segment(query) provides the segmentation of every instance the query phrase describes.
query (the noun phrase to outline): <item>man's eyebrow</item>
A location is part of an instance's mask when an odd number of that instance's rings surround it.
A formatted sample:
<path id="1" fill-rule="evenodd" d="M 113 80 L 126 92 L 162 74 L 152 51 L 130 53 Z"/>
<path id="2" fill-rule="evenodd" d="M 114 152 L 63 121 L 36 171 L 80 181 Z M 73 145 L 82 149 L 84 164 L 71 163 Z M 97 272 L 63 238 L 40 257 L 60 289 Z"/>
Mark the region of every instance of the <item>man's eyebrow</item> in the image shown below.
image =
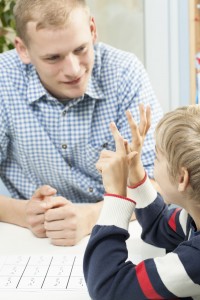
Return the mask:
<path id="1" fill-rule="evenodd" d="M 44 58 L 56 56 L 59 56 L 61 54 L 57 53 L 48 53 L 43 55 L 42 55 L 39 57 Z"/>
<path id="2" fill-rule="evenodd" d="M 42 58 L 46 58 L 55 56 L 59 56 L 62 54 L 60 53 L 49 53 L 39 56 Z M 83 47 L 87 46 L 88 42 L 84 42 L 84 43 L 76 47 L 73 51 L 75 51 Z"/>
<path id="3" fill-rule="evenodd" d="M 75 48 L 76 49 L 83 47 L 84 47 L 88 44 L 88 40 L 87 42 L 85 42 Z"/>

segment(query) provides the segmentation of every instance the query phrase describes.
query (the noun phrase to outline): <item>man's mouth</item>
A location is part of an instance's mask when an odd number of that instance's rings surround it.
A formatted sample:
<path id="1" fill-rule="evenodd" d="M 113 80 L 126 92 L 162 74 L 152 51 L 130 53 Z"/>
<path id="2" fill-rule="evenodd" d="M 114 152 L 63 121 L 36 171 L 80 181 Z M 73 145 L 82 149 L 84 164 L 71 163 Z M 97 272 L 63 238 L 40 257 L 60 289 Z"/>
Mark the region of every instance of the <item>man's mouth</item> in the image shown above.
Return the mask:
<path id="1" fill-rule="evenodd" d="M 79 84 L 82 78 L 82 76 L 79 77 L 69 81 L 62 82 L 63 84 L 70 85 L 74 85 Z"/>

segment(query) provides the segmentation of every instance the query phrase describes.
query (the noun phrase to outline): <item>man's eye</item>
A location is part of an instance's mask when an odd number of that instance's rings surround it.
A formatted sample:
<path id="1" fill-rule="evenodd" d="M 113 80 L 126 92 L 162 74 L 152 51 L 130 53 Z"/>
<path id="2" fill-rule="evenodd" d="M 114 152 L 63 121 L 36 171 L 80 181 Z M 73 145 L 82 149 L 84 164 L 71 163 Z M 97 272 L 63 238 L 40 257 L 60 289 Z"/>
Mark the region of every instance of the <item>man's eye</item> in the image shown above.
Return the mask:
<path id="1" fill-rule="evenodd" d="M 84 46 L 82 47 L 81 47 L 75 50 L 76 54 L 77 53 L 85 52 L 83 51 L 87 48 Z"/>
<path id="2" fill-rule="evenodd" d="M 46 60 L 49 61 L 55 61 L 59 59 L 59 56 L 53 56 L 51 57 L 47 57 Z"/>

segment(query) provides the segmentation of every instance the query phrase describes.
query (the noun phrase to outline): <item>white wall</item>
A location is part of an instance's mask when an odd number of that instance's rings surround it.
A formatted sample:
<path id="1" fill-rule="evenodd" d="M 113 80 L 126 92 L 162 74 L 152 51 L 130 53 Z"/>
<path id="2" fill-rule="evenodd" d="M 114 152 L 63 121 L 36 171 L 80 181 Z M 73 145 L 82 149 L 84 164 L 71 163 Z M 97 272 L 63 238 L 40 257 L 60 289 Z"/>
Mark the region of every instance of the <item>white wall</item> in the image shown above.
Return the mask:
<path id="1" fill-rule="evenodd" d="M 87 2 L 91 10 L 91 14 L 95 17 L 99 41 L 107 43 L 121 49 L 135 53 L 142 62 L 144 62 L 144 2 L 140 0 L 87 0 Z"/>
<path id="2" fill-rule="evenodd" d="M 167 111 L 176 108 L 177 106 L 189 104 L 190 87 L 189 72 L 189 29 L 188 0 L 144 0 L 145 16 L 145 65 L 155 92 L 164 110 Z"/>
<path id="3" fill-rule="evenodd" d="M 188 27 L 189 21 L 188 10 L 189 0 L 100 0 L 87 0 L 95 17 L 99 34 L 99 39 L 105 42 L 122 49 L 134 52 L 144 64 L 149 75 L 152 85 L 164 111 L 168 111 L 180 105 L 185 105 L 189 103 L 190 90 L 189 69 L 189 32 Z"/>

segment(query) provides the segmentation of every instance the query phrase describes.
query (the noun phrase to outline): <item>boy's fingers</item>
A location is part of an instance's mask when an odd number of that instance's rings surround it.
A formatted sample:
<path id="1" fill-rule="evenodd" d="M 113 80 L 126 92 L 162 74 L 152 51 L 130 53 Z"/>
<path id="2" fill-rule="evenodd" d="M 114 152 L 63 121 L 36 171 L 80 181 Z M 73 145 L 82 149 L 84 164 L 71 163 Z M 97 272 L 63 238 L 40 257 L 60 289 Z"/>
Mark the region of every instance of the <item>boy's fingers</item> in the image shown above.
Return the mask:
<path id="1" fill-rule="evenodd" d="M 114 138 L 116 147 L 116 152 L 121 152 L 126 153 L 125 145 L 124 144 L 124 140 L 120 134 L 114 122 L 111 122 L 110 127 L 110 129 Z"/>
<path id="2" fill-rule="evenodd" d="M 128 160 L 129 162 L 132 161 L 135 156 L 139 154 L 138 153 L 137 151 L 134 151 L 128 154 Z"/>
<path id="3" fill-rule="evenodd" d="M 126 113 L 127 118 L 129 125 L 129 126 L 131 130 L 132 141 L 136 141 L 139 137 L 140 136 L 138 128 L 136 123 L 129 110 L 127 110 Z"/>
<path id="4" fill-rule="evenodd" d="M 151 110 L 150 105 L 147 105 L 146 110 L 147 125 L 146 132 L 147 134 L 147 132 L 151 126 Z"/>
<path id="5" fill-rule="evenodd" d="M 100 154 L 100 158 L 110 158 L 108 157 L 112 156 L 113 151 L 109 150 L 107 150 L 103 149 Z"/>
<path id="6" fill-rule="evenodd" d="M 97 161 L 96 165 L 95 165 L 97 170 L 101 173 L 102 173 L 102 170 L 106 167 L 108 166 L 108 160 L 106 159 L 103 160 L 101 159 Z"/>
<path id="7" fill-rule="evenodd" d="M 135 140 L 135 138 L 140 136 L 140 135 L 144 137 L 147 133 L 151 125 L 151 110 L 149 105 L 148 104 L 145 111 L 145 109 L 143 104 L 140 104 L 139 106 L 140 116 L 140 120 L 139 129 L 133 117 L 132 116 L 130 110 L 126 111 L 126 114 L 131 131 L 132 135 L 132 140 Z"/>
<path id="8" fill-rule="evenodd" d="M 97 170 L 101 173 L 102 173 L 102 164 L 99 162 L 97 162 L 96 165 L 95 165 Z"/>
<path id="9" fill-rule="evenodd" d="M 146 106 L 146 111 L 144 105 L 142 104 L 141 103 L 139 107 L 140 113 L 140 121 L 139 130 L 141 135 L 144 136 L 146 135 L 151 125 L 151 110 L 149 105 Z"/>
<path id="10" fill-rule="evenodd" d="M 146 130 L 146 128 L 147 122 L 145 109 L 143 104 L 141 103 L 139 106 L 140 118 L 139 131 L 142 136 L 145 134 Z"/>
<path id="11" fill-rule="evenodd" d="M 124 144 L 126 152 L 127 155 L 131 150 L 130 151 L 130 146 L 127 140 L 124 140 Z"/>

